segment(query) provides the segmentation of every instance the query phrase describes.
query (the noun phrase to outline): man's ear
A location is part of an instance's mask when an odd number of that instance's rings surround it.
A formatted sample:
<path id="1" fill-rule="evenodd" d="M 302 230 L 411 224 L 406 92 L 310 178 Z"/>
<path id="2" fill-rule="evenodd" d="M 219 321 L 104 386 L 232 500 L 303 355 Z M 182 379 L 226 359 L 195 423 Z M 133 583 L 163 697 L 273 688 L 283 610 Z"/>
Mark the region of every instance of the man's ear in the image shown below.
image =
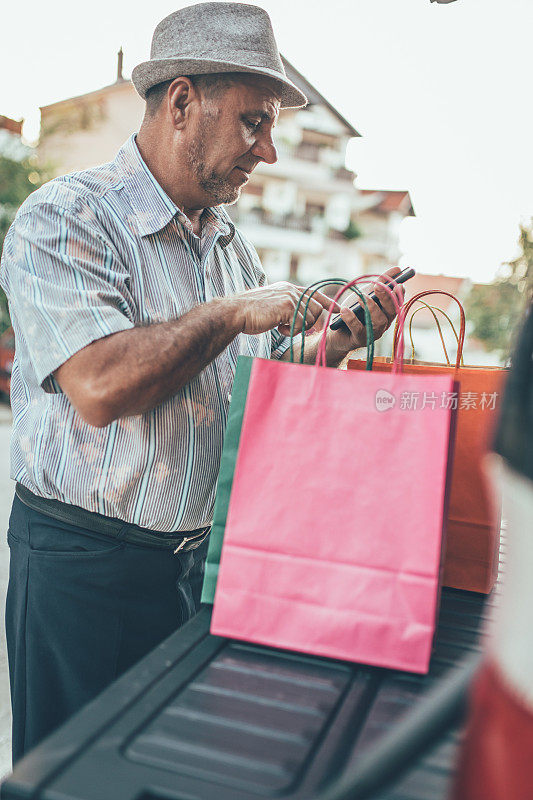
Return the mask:
<path id="1" fill-rule="evenodd" d="M 199 95 L 191 80 L 187 77 L 178 77 L 169 85 L 167 93 L 167 108 L 173 120 L 175 129 L 179 129 L 183 128 L 190 113 L 192 105 L 199 101 Z"/>

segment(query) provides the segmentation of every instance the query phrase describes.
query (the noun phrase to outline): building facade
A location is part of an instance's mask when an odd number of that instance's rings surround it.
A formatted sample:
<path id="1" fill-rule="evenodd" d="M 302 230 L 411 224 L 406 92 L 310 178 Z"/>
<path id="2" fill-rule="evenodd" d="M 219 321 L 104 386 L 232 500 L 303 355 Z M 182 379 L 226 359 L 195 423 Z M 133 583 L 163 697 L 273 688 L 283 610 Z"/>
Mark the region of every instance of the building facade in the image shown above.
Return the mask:
<path id="1" fill-rule="evenodd" d="M 258 251 L 270 281 L 289 279 L 304 284 L 330 276 L 349 277 L 386 268 L 400 260 L 398 229 L 402 218 L 414 214 L 408 192 L 360 191 L 354 185 L 355 174 L 345 168 L 347 142 L 360 134 L 289 62 L 284 61 L 288 76 L 310 98 L 306 109 L 282 111 L 275 131 L 278 160 L 274 165 L 260 164 L 255 170 L 240 199 L 228 212 Z M 40 159 L 56 174 L 63 174 L 110 161 L 132 131 L 138 130 L 144 111 L 144 104 L 129 80 L 122 78 L 121 54 L 116 82 L 99 90 L 41 108 L 41 135 L 38 150 Z"/>
<path id="2" fill-rule="evenodd" d="M 308 96 L 309 104 L 305 109 L 283 111 L 274 130 L 279 161 L 273 165 L 259 164 L 236 204 L 226 208 L 237 224 L 257 248 L 270 282 L 289 279 L 304 285 L 329 277 L 352 278 L 360 274 L 381 272 L 400 261 L 399 232 L 403 218 L 415 215 L 409 192 L 358 188 L 355 184 L 355 174 L 345 168 L 347 142 L 360 134 L 290 63 L 284 60 L 287 75 Z M 111 161 L 122 144 L 140 126 L 145 106 L 129 80 L 122 78 L 120 53 L 116 83 L 90 93 L 41 108 L 41 135 L 38 151 L 40 159 L 58 175 Z M 434 319 L 429 312 L 421 311 L 414 316 L 413 341 L 417 359 L 443 362 L 444 356 Z M 464 300 L 471 284 L 468 280 L 419 274 L 405 286 L 407 299 L 420 291 L 444 288 Z M 468 337 L 465 353 L 466 364 L 498 363 L 498 359 Z M 458 331 L 459 317 L 456 305 L 446 297 L 432 295 L 427 300 L 447 312 Z M 450 357 L 455 353 L 455 337 L 446 319 L 439 314 L 444 338 Z M 390 331 L 378 344 L 377 353 L 389 354 L 393 336 Z M 406 357 L 410 355 L 409 337 L 406 331 Z"/>
<path id="3" fill-rule="evenodd" d="M 21 143 L 23 120 L 15 120 L 0 114 L 0 154 L 10 158 L 18 158 L 22 157 L 23 147 Z"/>

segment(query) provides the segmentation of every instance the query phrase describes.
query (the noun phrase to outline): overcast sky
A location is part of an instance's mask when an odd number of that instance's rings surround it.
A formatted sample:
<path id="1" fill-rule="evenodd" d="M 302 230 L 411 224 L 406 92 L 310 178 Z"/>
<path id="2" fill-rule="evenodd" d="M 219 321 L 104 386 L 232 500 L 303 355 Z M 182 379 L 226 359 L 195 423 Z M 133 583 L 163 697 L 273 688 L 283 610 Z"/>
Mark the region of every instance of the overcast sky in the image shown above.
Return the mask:
<path id="1" fill-rule="evenodd" d="M 350 121 L 364 137 L 353 141 L 348 150 L 348 166 L 356 171 L 360 188 L 409 189 L 418 217 L 402 224 L 403 261 L 425 272 L 464 275 L 480 281 L 491 281 L 500 263 L 515 255 L 519 221 L 533 216 L 533 126 L 531 34 L 533 27 L 533 0 L 461 0 L 445 5 L 419 0 L 264 0 L 258 3 L 270 12 L 280 50 Z M 159 19 L 190 2 L 159 0 L 139 4 L 124 0 L 95 0 L 82 4 L 66 0 L 24 0 L 3 4 L 0 56 L 0 114 L 29 120 L 25 131 L 35 133 L 38 107 L 112 83 L 116 75 L 116 51 L 124 47 L 124 73 L 128 78 L 134 65 L 148 57 L 152 32 Z"/>

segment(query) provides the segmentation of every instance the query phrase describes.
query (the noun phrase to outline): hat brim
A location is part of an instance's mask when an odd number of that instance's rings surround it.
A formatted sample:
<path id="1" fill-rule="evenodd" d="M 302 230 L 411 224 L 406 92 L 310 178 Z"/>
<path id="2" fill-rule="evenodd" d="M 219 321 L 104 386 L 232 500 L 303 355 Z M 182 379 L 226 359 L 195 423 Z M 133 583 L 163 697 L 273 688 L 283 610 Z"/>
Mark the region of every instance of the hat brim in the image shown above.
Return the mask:
<path id="1" fill-rule="evenodd" d="M 199 74 L 211 74 L 233 72 L 251 73 L 265 76 L 274 79 L 280 87 L 280 94 L 281 108 L 301 108 L 307 104 L 307 98 L 287 77 L 274 70 L 268 68 L 248 66 L 224 61 L 197 59 L 185 59 L 173 58 L 171 59 L 155 59 L 141 63 L 133 69 L 131 80 L 138 93 L 144 100 L 149 89 L 158 84 L 173 79 L 182 75 L 187 76 Z"/>

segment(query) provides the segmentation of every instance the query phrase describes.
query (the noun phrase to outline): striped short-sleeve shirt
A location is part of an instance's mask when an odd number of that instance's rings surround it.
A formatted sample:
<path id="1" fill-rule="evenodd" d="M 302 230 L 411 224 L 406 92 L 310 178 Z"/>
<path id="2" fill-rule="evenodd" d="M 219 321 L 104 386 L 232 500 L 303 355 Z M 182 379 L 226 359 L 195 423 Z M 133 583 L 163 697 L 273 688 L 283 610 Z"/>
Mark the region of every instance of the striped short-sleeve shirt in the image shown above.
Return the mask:
<path id="1" fill-rule="evenodd" d="M 176 319 L 199 303 L 264 285 L 265 276 L 254 248 L 235 228 L 223 208 L 204 210 L 201 237 L 195 236 L 189 221 L 163 190 L 144 163 L 132 135 L 110 164 L 56 178 L 36 191 L 22 205 L 5 239 L 0 280 L 8 296 L 16 343 L 11 392 L 14 423 L 11 477 L 42 497 L 51 498 L 161 532 L 188 531 L 210 524 L 227 415 L 237 357 L 242 354 L 268 358 L 282 356 L 289 342 L 276 330 L 260 335 L 240 335 L 192 381 L 167 400 L 146 413 L 120 419 L 102 429 L 91 426 L 78 415 L 52 374 L 79 349 L 102 337 L 137 326 Z"/>

